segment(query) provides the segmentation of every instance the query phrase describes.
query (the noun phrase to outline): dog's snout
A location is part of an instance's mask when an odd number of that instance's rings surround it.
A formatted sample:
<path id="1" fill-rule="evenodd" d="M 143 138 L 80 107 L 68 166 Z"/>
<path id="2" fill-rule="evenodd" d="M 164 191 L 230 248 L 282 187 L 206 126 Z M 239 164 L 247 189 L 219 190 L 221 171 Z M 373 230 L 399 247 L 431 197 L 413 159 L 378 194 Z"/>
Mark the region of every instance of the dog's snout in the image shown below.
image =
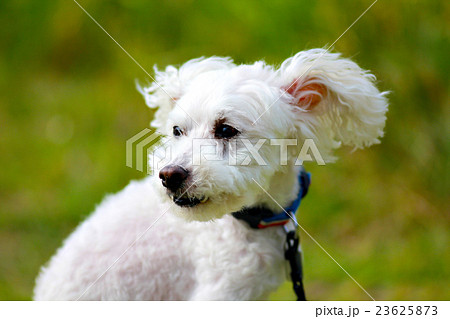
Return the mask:
<path id="1" fill-rule="evenodd" d="M 163 186 L 167 188 L 172 191 L 176 191 L 187 178 L 189 175 L 188 171 L 181 167 L 182 166 L 173 165 L 169 165 L 164 167 L 160 170 L 159 177 L 162 181 Z"/>

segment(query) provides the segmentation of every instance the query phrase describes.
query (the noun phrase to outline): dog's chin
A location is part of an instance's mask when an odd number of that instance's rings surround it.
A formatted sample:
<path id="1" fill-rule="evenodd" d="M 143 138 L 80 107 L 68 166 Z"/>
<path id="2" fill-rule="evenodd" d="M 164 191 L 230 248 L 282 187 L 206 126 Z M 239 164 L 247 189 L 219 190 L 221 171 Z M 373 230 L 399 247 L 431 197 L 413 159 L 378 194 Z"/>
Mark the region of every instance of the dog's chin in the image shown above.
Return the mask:
<path id="1" fill-rule="evenodd" d="M 243 207 L 250 206 L 255 200 L 255 198 L 249 196 L 250 193 L 241 194 L 223 193 L 215 193 L 209 196 L 202 194 L 189 194 L 189 197 L 184 197 L 184 195 L 178 198 L 167 192 L 167 190 L 161 185 L 160 181 L 155 179 L 154 189 L 165 204 L 166 204 L 170 212 L 182 218 L 187 221 L 210 221 L 221 218 L 225 215 L 238 211 Z"/>
<path id="2" fill-rule="evenodd" d="M 189 208 L 191 208 L 205 203 L 209 200 L 208 197 L 204 196 L 198 197 L 192 197 L 184 195 L 184 196 L 169 195 L 174 203 L 180 207 Z"/>
<path id="3" fill-rule="evenodd" d="M 239 210 L 244 206 L 242 199 L 236 198 L 225 200 L 222 198 L 218 200 L 204 196 L 196 197 L 187 197 L 177 198 L 169 196 L 169 197 L 175 205 L 173 205 L 171 210 L 178 216 L 188 221 L 210 221 L 221 218 L 225 215 Z"/>

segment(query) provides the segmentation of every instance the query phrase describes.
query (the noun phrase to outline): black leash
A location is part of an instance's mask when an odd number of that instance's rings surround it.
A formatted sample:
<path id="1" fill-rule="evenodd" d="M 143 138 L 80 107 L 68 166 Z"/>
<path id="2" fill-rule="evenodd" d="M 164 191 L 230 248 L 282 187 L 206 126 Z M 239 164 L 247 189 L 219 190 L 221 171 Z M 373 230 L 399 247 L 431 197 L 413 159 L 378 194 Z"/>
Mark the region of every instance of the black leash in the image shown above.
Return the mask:
<path id="1" fill-rule="evenodd" d="M 290 230 L 292 231 L 287 232 L 286 238 L 285 259 L 289 261 L 290 266 L 291 270 L 290 276 L 293 284 L 293 288 L 295 293 L 297 297 L 297 301 L 307 301 L 304 289 L 303 280 L 303 273 L 302 260 L 301 253 L 299 249 L 299 245 L 300 239 L 295 230 Z"/>

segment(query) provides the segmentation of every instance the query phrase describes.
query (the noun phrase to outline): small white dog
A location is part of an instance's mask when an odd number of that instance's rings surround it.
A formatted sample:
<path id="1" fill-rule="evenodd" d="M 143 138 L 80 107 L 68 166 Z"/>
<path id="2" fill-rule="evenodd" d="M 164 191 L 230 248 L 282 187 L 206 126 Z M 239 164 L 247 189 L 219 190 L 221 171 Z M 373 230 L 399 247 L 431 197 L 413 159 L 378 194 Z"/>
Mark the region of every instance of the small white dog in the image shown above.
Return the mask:
<path id="1" fill-rule="evenodd" d="M 230 59 L 216 57 L 191 60 L 178 68 L 170 66 L 164 71 L 156 71 L 156 83 L 140 89 L 150 107 L 159 107 L 151 124 L 167 137 L 173 153 L 170 162 L 159 171 L 159 175 L 132 182 L 122 191 L 105 199 L 90 217 L 79 226 L 40 273 L 34 292 L 35 300 L 263 300 L 285 280 L 284 246 L 286 235 L 281 226 L 256 229 L 230 214 L 248 207 L 278 213 L 296 199 L 300 187 L 297 178 L 301 166 L 295 164 L 304 140 L 312 139 L 326 163 L 334 160 L 332 152 L 342 144 L 361 148 L 378 142 L 383 133 L 387 108 L 386 92 L 382 93 L 374 86 L 375 77 L 351 61 L 321 49 L 303 51 L 288 59 L 277 69 L 260 62 L 249 65 L 235 65 Z M 193 165 L 193 142 L 196 138 L 212 140 L 222 158 Z M 289 144 L 286 163 L 280 163 L 283 147 L 275 143 L 258 144 L 252 151 L 246 143 L 236 142 L 247 140 L 254 144 L 261 139 L 282 139 L 298 140 L 297 146 Z M 237 165 L 230 165 L 230 149 Z M 260 160 L 255 162 L 255 148 Z"/>

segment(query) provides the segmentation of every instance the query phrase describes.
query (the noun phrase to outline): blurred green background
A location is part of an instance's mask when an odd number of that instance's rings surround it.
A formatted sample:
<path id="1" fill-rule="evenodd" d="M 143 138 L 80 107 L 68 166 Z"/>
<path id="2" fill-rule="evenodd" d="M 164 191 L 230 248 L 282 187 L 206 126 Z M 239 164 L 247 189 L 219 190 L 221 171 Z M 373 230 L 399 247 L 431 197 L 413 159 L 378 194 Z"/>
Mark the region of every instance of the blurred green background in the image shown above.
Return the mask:
<path id="1" fill-rule="evenodd" d="M 52 1 L 4 0 L 0 2 L 0 266 L 0 299 L 30 300 L 35 278 L 39 270 L 74 227 L 87 216 L 106 193 L 120 191 L 131 179 L 142 178 L 144 174 L 125 166 L 125 141 L 148 125 L 152 114 L 135 88 L 135 79 L 145 80 L 147 75 L 71 0 Z M 450 1 L 379 1 L 335 44 L 335 50 L 377 74 L 380 89 L 392 91 L 385 137 L 380 145 L 352 153 L 347 148 L 339 151 L 340 160 L 336 164 L 320 167 L 311 164 L 306 167 L 314 174 L 312 187 L 301 208 L 300 222 L 356 280 L 378 300 L 450 299 L 449 208 L 449 143 Z M 82 4 L 144 68 L 151 72 L 154 65 L 180 64 L 194 57 L 216 55 L 233 57 L 238 64 L 262 59 L 277 65 L 297 51 L 329 45 L 370 5 L 371 1 L 337 0 L 247 1 L 233 0 L 221 1 L 79 0 Z M 367 296 L 315 243 L 303 234 L 307 296 L 312 300 L 368 300 Z M 294 300 L 291 285 L 287 283 L 271 297 L 276 300 Z"/>

